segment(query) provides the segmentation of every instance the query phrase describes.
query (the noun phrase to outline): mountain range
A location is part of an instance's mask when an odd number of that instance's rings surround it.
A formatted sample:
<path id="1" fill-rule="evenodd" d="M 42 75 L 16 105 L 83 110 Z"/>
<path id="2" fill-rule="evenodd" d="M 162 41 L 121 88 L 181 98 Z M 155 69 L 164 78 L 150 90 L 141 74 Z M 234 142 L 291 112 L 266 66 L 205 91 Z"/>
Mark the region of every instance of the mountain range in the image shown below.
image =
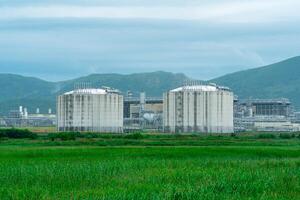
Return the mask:
<path id="1" fill-rule="evenodd" d="M 230 74 L 211 80 L 213 82 L 230 87 L 238 97 L 242 99 L 249 98 L 289 98 L 296 107 L 300 108 L 300 56 L 281 61 L 277 63 L 262 67 L 251 69 Z"/>
<path id="2" fill-rule="evenodd" d="M 35 112 L 35 108 L 40 108 L 41 113 L 46 113 L 49 108 L 55 109 L 56 96 L 72 89 L 79 83 L 89 83 L 90 86 L 95 87 L 108 86 L 118 89 L 125 94 L 129 90 L 136 96 L 142 91 L 146 92 L 147 96 L 161 96 L 164 92 L 181 85 L 190 78 L 182 74 L 177 74 L 159 71 L 158 72 L 130 74 L 131 75 L 111 74 L 94 74 L 70 80 L 57 82 L 51 82 L 32 77 L 27 77 L 11 74 L 0 74 L 0 82 L 1 86 L 0 95 L 0 115 L 6 115 L 11 110 L 16 109 L 21 105 L 28 108 L 29 113 Z M 284 61 L 270 65 L 229 74 L 209 81 L 222 85 L 230 87 L 237 96 L 242 99 L 249 98 L 289 98 L 296 107 L 300 109 L 300 57 L 295 57 Z"/>
<path id="3" fill-rule="evenodd" d="M 57 96 L 67 91 L 73 90 L 79 84 L 88 84 L 92 87 L 96 87 L 107 86 L 118 89 L 124 94 L 128 91 L 132 92 L 135 97 L 141 92 L 146 92 L 147 96 L 161 96 L 166 91 L 172 88 L 180 86 L 189 78 L 183 74 L 174 74 L 174 73 L 158 71 L 159 72 L 142 73 L 126 75 L 114 74 L 94 74 L 66 81 L 56 82 L 50 82 L 32 77 L 27 77 L 11 74 L 0 74 L 0 83 L 1 87 L 0 94 L 0 115 L 7 115 L 10 110 L 16 110 L 21 105 L 27 108 L 30 114 L 31 113 L 35 112 L 36 108 L 39 108 L 41 113 L 47 113 L 49 108 L 55 109 L 56 96 Z"/>

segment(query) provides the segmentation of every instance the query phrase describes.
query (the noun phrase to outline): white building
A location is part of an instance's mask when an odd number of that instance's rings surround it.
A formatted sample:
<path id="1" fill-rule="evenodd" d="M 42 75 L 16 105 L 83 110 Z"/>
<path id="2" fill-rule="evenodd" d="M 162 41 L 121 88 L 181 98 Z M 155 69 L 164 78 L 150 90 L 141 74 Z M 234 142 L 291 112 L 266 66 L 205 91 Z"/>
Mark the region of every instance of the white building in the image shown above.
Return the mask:
<path id="1" fill-rule="evenodd" d="M 300 130 L 300 124 L 296 123 L 292 123 L 292 122 L 287 120 L 287 121 L 267 121 L 263 121 L 259 122 L 259 121 L 254 122 L 254 127 L 253 129 L 257 131 L 270 132 L 299 132 Z"/>
<path id="2" fill-rule="evenodd" d="M 170 91 L 164 94 L 164 128 L 165 132 L 179 133 L 183 132 L 190 133 L 194 132 L 215 133 L 231 133 L 234 131 L 233 120 L 233 100 L 234 96 L 232 92 L 229 88 L 216 86 L 217 85 L 193 85 L 189 86 L 184 86 Z"/>
<path id="3" fill-rule="evenodd" d="M 107 88 L 103 89 L 77 89 L 73 91 L 64 94 L 58 97 L 57 102 L 57 125 L 59 131 L 78 131 L 101 132 L 119 133 L 123 132 L 123 96 L 116 90 Z"/>

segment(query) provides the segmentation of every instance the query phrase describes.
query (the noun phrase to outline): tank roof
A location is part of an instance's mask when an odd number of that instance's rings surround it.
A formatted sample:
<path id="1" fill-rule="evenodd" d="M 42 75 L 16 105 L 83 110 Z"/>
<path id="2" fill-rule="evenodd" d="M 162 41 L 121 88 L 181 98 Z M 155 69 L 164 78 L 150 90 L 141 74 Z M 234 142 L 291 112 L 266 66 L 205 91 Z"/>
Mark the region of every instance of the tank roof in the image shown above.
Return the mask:
<path id="1" fill-rule="evenodd" d="M 77 89 L 64 93 L 65 95 L 74 94 L 102 94 L 115 93 L 119 93 L 119 91 L 114 89 L 108 88 L 98 89 L 100 88 L 95 89 L 97 88 L 87 88 L 85 89 Z"/>
<path id="2" fill-rule="evenodd" d="M 210 84 L 208 85 L 190 85 L 184 86 L 171 90 L 171 92 L 188 91 L 202 91 L 206 92 L 213 91 L 221 91 L 219 90 L 227 91 L 231 91 L 228 87 L 224 87 L 218 86 L 214 84 Z"/>

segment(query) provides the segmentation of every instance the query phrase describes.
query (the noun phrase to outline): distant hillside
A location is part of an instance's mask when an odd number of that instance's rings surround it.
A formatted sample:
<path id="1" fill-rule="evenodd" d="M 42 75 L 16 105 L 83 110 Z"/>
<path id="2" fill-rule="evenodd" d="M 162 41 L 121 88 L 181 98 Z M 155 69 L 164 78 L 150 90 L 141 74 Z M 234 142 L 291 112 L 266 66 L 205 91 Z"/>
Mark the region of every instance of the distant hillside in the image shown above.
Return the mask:
<path id="1" fill-rule="evenodd" d="M 18 105 L 26 105 L 29 109 L 33 110 L 38 107 L 43 109 L 46 103 L 51 105 L 45 107 L 54 107 L 53 101 L 53 97 L 57 91 L 55 90 L 57 83 L 48 82 L 40 79 L 11 74 L 0 74 L 0 83 L 1 87 L 0 92 L 0 112 L 1 114 L 5 113 L 6 114 L 9 110 L 14 109 L 18 109 Z M 47 108 L 44 109 L 46 112 Z"/>
<path id="2" fill-rule="evenodd" d="M 0 115 L 6 115 L 10 109 L 17 109 L 20 104 L 28 108 L 30 112 L 34 112 L 38 106 L 43 113 L 47 112 L 48 108 L 55 110 L 55 106 L 56 96 L 66 91 L 73 90 L 76 83 L 89 83 L 94 87 L 109 86 L 118 89 L 125 94 L 129 90 L 133 92 L 133 94 L 137 96 L 142 91 L 146 92 L 147 96 L 161 96 L 163 92 L 181 85 L 184 81 L 188 79 L 184 74 L 175 74 L 167 72 L 155 72 L 151 73 L 142 73 L 126 75 L 114 74 L 95 74 L 67 81 L 59 82 L 48 82 L 40 79 L 10 74 L 0 74 L 0 82 L 1 86 L 0 95 Z"/>
<path id="3" fill-rule="evenodd" d="M 277 63 L 263 67 L 238 72 L 220 77 L 211 81 L 219 84 L 228 86 L 241 98 L 279 98 L 283 97 L 288 98 L 293 102 L 296 107 L 300 108 L 300 57 L 296 57 Z"/>
<path id="4" fill-rule="evenodd" d="M 54 86 L 56 84 L 39 79 L 30 77 L 26 77 L 18 75 L 10 74 L 0 74 L 0 83 L 1 87 L 0 92 L 0 101 L 15 99 L 30 98 L 37 98 L 41 96 L 50 96 L 54 91 L 53 92 Z"/>
<path id="5" fill-rule="evenodd" d="M 113 74 L 93 74 L 85 77 L 81 77 L 76 79 L 60 83 L 62 86 L 61 91 L 65 91 L 72 90 L 74 87 L 75 83 L 82 83 L 87 82 L 91 83 L 93 87 L 109 86 L 118 89 L 124 93 L 126 93 L 129 89 L 135 95 L 139 95 L 140 92 L 145 91 L 147 96 L 162 96 L 163 92 L 173 88 L 181 85 L 184 81 L 188 79 L 184 74 L 174 74 L 174 73 L 158 71 L 159 72 L 145 73 L 139 73 L 127 75 Z"/>
<path id="6" fill-rule="evenodd" d="M 30 112 L 34 112 L 38 106 L 43 113 L 46 113 L 49 107 L 55 110 L 55 106 L 56 96 L 66 91 L 73 90 L 76 83 L 83 83 L 88 82 L 94 87 L 108 86 L 116 88 L 125 94 L 129 89 L 136 96 L 142 91 L 146 92 L 147 96 L 161 96 L 164 92 L 181 85 L 189 78 L 182 74 L 177 74 L 166 72 L 154 72 L 150 73 L 140 73 L 127 75 L 113 74 L 95 74 L 71 80 L 60 82 L 48 82 L 40 79 L 10 74 L 0 74 L 0 82 L 1 86 L 0 93 L 0 115 L 7 114 L 10 109 L 17 109 L 20 104 L 28 108 Z M 279 98 L 284 97 L 288 98 L 300 109 L 300 57 L 296 57 L 278 63 L 263 67 L 243 71 L 223 76 L 219 78 L 210 81 L 232 88 L 235 93 L 241 98 Z"/>

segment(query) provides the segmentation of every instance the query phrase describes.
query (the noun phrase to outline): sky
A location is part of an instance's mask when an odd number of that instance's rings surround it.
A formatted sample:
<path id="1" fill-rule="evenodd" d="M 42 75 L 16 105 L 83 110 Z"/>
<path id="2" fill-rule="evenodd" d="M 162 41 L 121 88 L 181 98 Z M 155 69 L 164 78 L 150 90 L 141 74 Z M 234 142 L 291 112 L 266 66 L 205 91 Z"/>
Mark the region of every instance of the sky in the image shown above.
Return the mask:
<path id="1" fill-rule="evenodd" d="M 176 73 L 184 73 L 193 78 L 206 80 L 237 71 L 271 64 L 291 57 L 300 55 L 300 0 L 170 0 L 35 0 L 0 0 L 0 73 L 12 73 L 33 76 L 52 81 L 64 80 L 94 73 L 118 73 L 125 74 L 156 71 L 168 71 Z"/>

